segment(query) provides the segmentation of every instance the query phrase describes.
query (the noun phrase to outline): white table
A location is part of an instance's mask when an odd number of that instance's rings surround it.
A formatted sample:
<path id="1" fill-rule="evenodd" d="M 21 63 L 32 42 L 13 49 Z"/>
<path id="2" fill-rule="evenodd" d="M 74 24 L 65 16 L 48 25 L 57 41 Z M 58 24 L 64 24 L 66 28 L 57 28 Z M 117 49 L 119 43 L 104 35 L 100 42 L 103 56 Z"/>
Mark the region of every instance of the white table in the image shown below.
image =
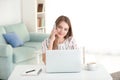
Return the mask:
<path id="1" fill-rule="evenodd" d="M 56 73 L 51 74 L 45 73 L 45 69 L 43 69 L 42 73 L 41 73 L 37 76 L 22 76 L 21 73 L 27 69 L 31 67 L 35 67 L 33 66 L 37 67 L 35 66 L 39 67 L 41 65 L 20 65 L 16 66 L 14 70 L 10 76 L 8 80 L 112 80 L 112 77 L 110 75 L 105 69 L 102 65 L 99 65 L 95 71 L 90 71 L 83 69 L 82 69 L 80 73 L 58 73 L 54 74 Z"/>

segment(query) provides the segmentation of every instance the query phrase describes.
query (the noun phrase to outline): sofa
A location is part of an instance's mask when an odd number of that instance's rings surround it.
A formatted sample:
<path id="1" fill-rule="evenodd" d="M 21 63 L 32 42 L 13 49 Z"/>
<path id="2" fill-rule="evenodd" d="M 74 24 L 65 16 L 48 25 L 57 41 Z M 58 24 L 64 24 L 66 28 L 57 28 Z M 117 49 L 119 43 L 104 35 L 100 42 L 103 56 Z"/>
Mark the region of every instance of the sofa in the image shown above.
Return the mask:
<path id="1" fill-rule="evenodd" d="M 35 52 L 36 50 L 40 50 L 41 48 L 41 43 L 44 39 L 48 37 L 48 34 L 44 34 L 35 32 L 28 32 L 26 25 L 23 23 L 18 23 L 16 24 L 8 25 L 0 26 L 0 79 L 4 79 L 5 80 L 7 79 L 14 68 L 15 64 L 18 64 L 23 61 L 29 60 L 33 58 L 35 58 Z M 20 38 L 23 43 L 24 44 L 16 47 L 13 47 L 12 45 L 7 42 L 6 41 L 5 37 L 2 35 L 9 33 L 13 32 Z"/>

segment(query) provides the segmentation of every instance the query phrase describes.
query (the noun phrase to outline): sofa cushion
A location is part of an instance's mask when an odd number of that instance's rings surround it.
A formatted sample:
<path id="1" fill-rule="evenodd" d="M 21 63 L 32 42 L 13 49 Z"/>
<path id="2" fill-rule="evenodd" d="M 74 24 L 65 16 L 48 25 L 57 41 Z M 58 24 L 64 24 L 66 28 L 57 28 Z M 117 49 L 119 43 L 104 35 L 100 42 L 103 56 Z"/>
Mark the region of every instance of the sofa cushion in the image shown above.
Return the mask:
<path id="1" fill-rule="evenodd" d="M 13 51 L 13 62 L 16 63 L 30 59 L 36 56 L 35 55 L 34 52 L 35 54 L 35 49 L 34 48 L 26 47 L 16 47 L 18 48 L 14 48 Z"/>
<path id="2" fill-rule="evenodd" d="M 6 32 L 3 26 L 0 26 L 0 44 L 6 44 L 6 42 L 3 36 L 3 34 L 7 33 Z"/>
<path id="3" fill-rule="evenodd" d="M 40 50 L 41 48 L 41 42 L 26 42 L 25 41 L 24 46 L 33 48 L 37 50 Z"/>
<path id="4" fill-rule="evenodd" d="M 7 43 L 9 43 L 9 44 L 13 46 L 11 47 L 15 47 L 13 48 L 18 47 L 23 45 L 23 42 L 16 33 L 12 32 L 4 34 L 3 35 Z"/>
<path id="5" fill-rule="evenodd" d="M 6 33 L 10 32 L 14 32 L 21 38 L 23 42 L 29 41 L 30 40 L 29 33 L 26 26 L 24 25 L 26 24 L 21 23 L 17 23 L 19 24 L 15 24 L 6 26 L 5 25 Z"/>

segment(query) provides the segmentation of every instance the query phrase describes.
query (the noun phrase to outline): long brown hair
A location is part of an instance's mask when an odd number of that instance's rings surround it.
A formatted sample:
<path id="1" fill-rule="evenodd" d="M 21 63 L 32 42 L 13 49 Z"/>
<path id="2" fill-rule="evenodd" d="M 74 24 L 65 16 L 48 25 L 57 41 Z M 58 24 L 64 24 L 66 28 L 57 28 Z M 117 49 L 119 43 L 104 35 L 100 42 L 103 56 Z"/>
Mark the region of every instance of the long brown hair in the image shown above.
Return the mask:
<path id="1" fill-rule="evenodd" d="M 55 22 L 56 27 L 63 21 L 67 23 L 69 27 L 68 33 L 67 34 L 64 38 L 66 39 L 72 36 L 73 36 L 71 23 L 69 18 L 66 16 L 61 15 L 61 16 L 58 17 Z M 58 48 L 56 42 L 55 44 L 55 40 L 53 44 L 53 49 L 57 49 Z"/>
<path id="2" fill-rule="evenodd" d="M 69 27 L 68 33 L 67 34 L 64 38 L 66 39 L 70 37 L 71 36 L 73 36 L 72 28 L 70 20 L 67 16 L 60 15 L 62 16 L 59 16 L 55 22 L 56 26 L 57 26 L 63 21 L 67 23 Z"/>

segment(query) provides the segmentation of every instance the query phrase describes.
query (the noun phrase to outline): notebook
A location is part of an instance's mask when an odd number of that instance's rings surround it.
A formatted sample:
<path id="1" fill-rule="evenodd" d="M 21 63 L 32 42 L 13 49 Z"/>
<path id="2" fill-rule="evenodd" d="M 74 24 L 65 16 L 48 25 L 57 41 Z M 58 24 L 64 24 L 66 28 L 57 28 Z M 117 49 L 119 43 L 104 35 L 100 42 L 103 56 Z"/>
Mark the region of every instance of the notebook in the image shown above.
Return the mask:
<path id="1" fill-rule="evenodd" d="M 80 57 L 81 52 L 78 50 L 47 50 L 46 53 L 46 72 L 50 73 L 54 73 L 65 72 L 63 73 L 68 72 L 80 72 L 81 70 L 81 58 L 80 60 L 81 56 Z"/>

